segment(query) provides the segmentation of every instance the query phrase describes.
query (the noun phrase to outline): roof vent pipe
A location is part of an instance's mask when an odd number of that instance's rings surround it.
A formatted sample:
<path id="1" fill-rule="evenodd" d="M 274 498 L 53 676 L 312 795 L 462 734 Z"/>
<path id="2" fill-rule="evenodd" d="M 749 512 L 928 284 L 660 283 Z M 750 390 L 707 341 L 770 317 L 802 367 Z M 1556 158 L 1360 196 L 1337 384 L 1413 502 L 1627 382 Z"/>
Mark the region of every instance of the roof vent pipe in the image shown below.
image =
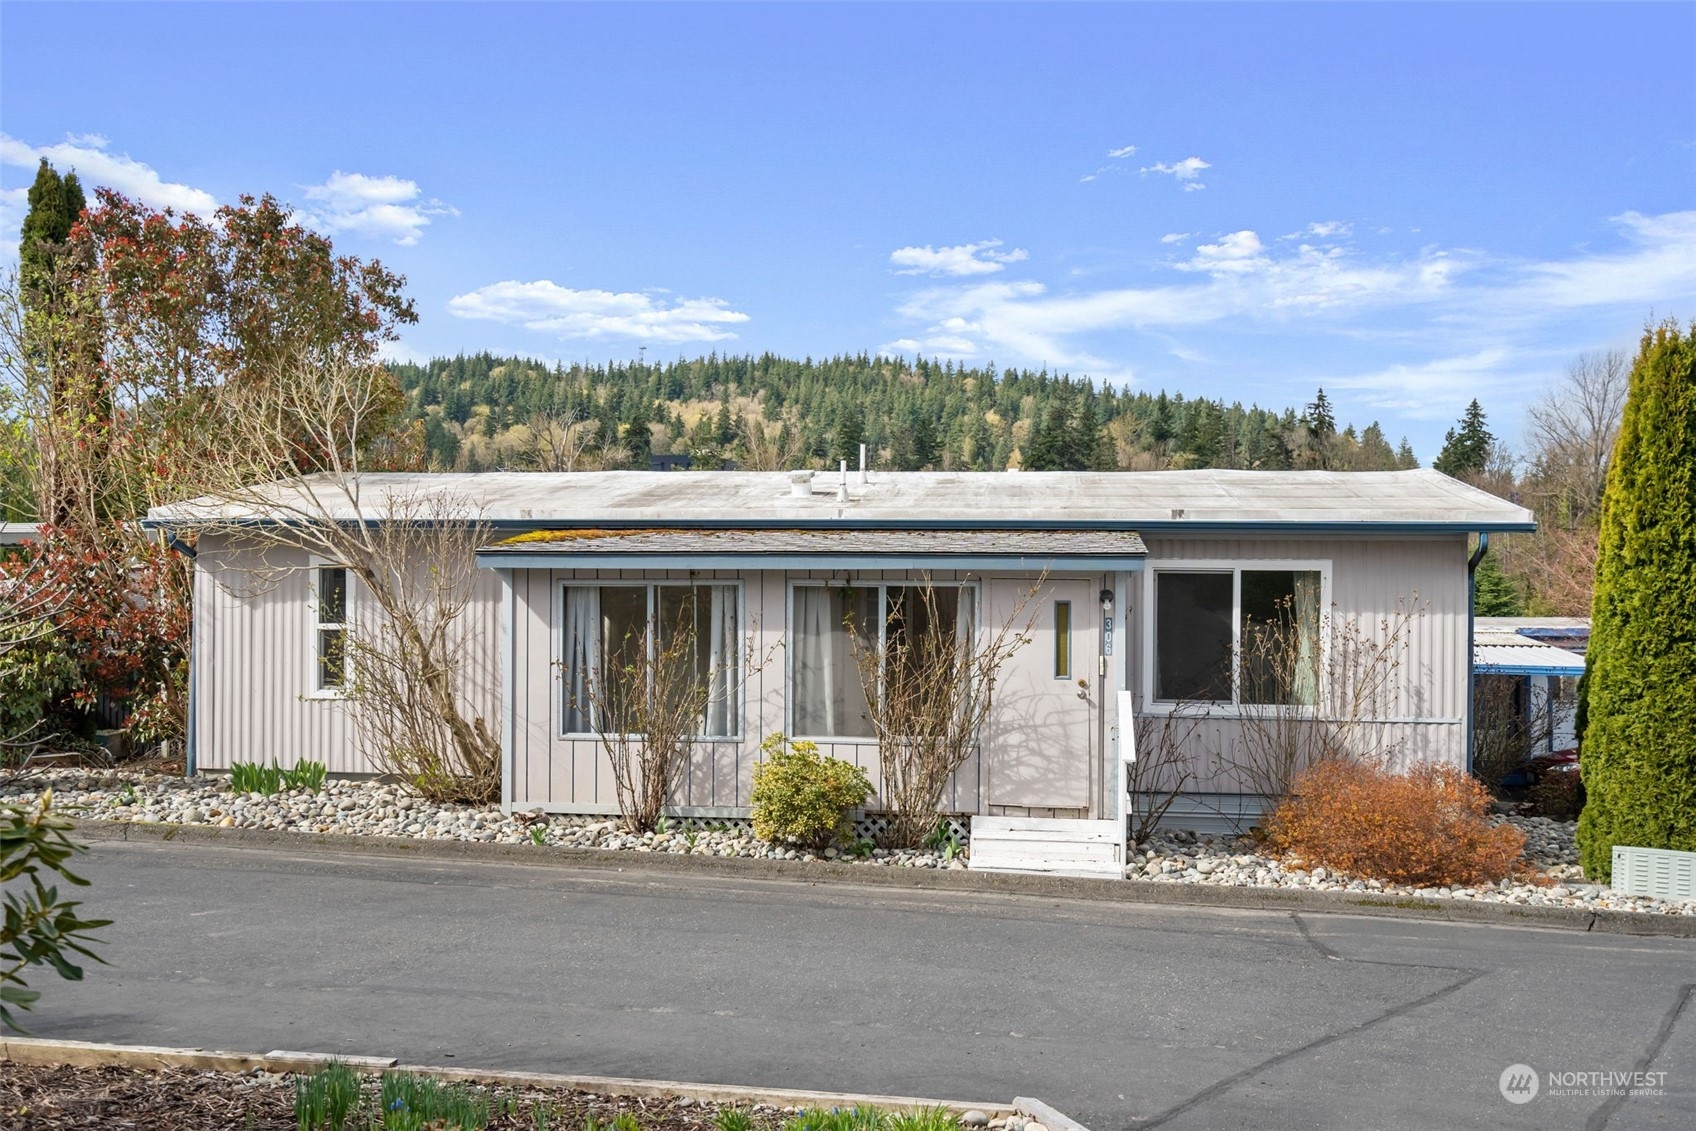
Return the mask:
<path id="1" fill-rule="evenodd" d="M 837 497 L 839 502 L 849 502 L 848 483 L 848 462 L 845 458 L 840 463 L 840 477 Z"/>
<path id="2" fill-rule="evenodd" d="M 859 445 L 859 480 L 861 484 L 869 483 L 867 465 L 867 451 L 865 442 Z"/>
<path id="3" fill-rule="evenodd" d="M 815 473 L 811 470 L 791 471 L 790 478 L 790 496 L 800 498 L 809 498 L 812 494 L 812 481 Z"/>

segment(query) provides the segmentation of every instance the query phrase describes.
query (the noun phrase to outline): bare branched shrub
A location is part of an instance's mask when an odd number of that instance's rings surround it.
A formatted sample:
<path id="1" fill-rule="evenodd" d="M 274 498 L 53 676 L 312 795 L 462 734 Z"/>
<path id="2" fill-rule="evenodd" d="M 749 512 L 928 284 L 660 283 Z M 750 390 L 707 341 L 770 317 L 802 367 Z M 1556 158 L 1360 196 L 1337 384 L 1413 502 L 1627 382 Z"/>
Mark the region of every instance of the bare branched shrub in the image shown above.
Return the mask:
<path id="1" fill-rule="evenodd" d="M 713 680 L 698 662 L 697 595 L 704 590 L 693 590 L 670 614 L 655 611 L 645 623 L 616 640 L 606 640 L 597 670 L 589 671 L 582 687 L 589 706 L 589 721 L 611 763 L 617 799 L 625 825 L 636 833 L 654 830 L 686 769 L 709 708 L 722 697 L 741 696 L 742 679 Z M 737 657 L 746 666 L 761 666 L 745 655 Z"/>
<path id="2" fill-rule="evenodd" d="M 1195 774 L 1193 758 L 1196 733 L 1206 718 L 1206 705 L 1190 701 L 1181 701 L 1168 710 L 1140 715 L 1135 721 L 1136 760 L 1126 765 L 1125 772 L 1128 840 L 1132 844 L 1142 843 L 1160 826 L 1167 812 L 1193 781 Z"/>
<path id="3" fill-rule="evenodd" d="M 1425 610 L 1416 594 L 1398 601 L 1396 609 L 1374 622 L 1328 613 L 1305 625 L 1287 604 L 1270 621 L 1246 623 L 1237 657 L 1243 692 L 1235 744 L 1219 757 L 1232 767 L 1242 788 L 1275 801 L 1287 796 L 1298 773 L 1328 761 L 1388 759 L 1398 747 L 1381 721 L 1393 706 L 1413 627 Z"/>
<path id="4" fill-rule="evenodd" d="M 366 489 L 362 465 L 371 443 L 386 434 L 393 408 L 392 383 L 379 367 L 365 360 L 302 353 L 285 358 L 263 381 L 226 393 L 225 412 L 235 439 L 224 459 L 200 467 L 200 495 L 182 507 L 179 525 L 203 534 L 221 534 L 263 563 L 252 572 L 262 577 L 305 570 L 305 555 L 342 566 L 357 583 L 355 628 L 348 656 L 354 677 L 351 692 L 365 750 L 375 765 L 401 775 L 432 798 L 488 802 L 499 797 L 500 740 L 496 727 L 479 715 L 462 690 L 463 642 L 459 621 L 472 593 L 475 548 L 487 533 L 472 499 L 448 494 Z"/>
<path id="5" fill-rule="evenodd" d="M 955 600 L 943 603 L 927 574 L 921 580 L 890 592 L 890 605 L 882 611 L 882 630 L 849 633 L 879 748 L 882 802 L 890 819 L 884 839 L 892 846 L 918 847 L 935 827 L 942 795 L 950 778 L 977 750 L 982 729 L 991 712 L 999 672 L 1016 651 L 1030 640 L 1030 616 L 1025 612 L 1037 588 L 1024 595 L 996 629 L 979 640 L 970 627 L 975 618 L 959 607 L 975 590 L 948 587 Z"/>
<path id="6" fill-rule="evenodd" d="M 1473 714 L 1473 773 L 1493 792 L 1498 791 L 1505 776 L 1521 768 L 1539 751 L 1545 748 L 1554 727 L 1556 704 L 1550 703 L 1542 710 L 1533 710 L 1525 698 L 1530 689 L 1520 677 L 1481 674 L 1474 681 Z"/>
<path id="7" fill-rule="evenodd" d="M 468 665 L 469 638 L 462 617 L 473 595 L 476 576 L 475 553 L 490 531 L 468 508 L 447 499 L 390 498 L 386 521 L 370 532 L 368 569 L 352 569 L 375 607 L 367 618 L 355 613 L 355 626 L 346 643 L 359 748 L 370 764 L 408 782 L 433 801 L 489 802 L 499 799 L 502 768 L 500 738 L 464 695 L 460 674 Z"/>

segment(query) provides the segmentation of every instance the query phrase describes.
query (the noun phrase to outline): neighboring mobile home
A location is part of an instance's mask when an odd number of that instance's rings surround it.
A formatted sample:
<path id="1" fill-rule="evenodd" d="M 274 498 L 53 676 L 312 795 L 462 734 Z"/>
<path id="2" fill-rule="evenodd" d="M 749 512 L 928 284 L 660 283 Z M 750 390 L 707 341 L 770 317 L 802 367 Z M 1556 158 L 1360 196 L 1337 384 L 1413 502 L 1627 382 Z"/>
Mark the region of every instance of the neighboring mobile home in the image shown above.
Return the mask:
<path id="1" fill-rule="evenodd" d="M 1158 716 L 1177 701 L 1209 701 L 1194 740 L 1188 791 L 1216 809 L 1246 792 L 1227 758 L 1244 713 L 1258 710 L 1237 657 L 1246 624 L 1281 607 L 1318 637 L 1330 617 L 1372 626 L 1415 605 L 1391 696 L 1376 719 L 1400 759 L 1465 763 L 1468 702 L 1469 535 L 1534 529 L 1530 512 L 1434 472 L 1352 473 L 1200 470 L 1146 473 L 606 473 L 372 474 L 361 479 L 362 518 L 379 522 L 395 494 L 453 493 L 471 502 L 495 532 L 476 559 L 482 568 L 466 626 L 475 642 L 464 688 L 503 737 L 505 805 L 567 813 L 616 812 L 610 767 L 575 694 L 612 644 L 693 589 L 702 671 L 720 687 L 675 802 L 678 815 L 745 817 L 760 740 L 775 731 L 816 741 L 824 752 L 859 762 L 877 782 L 877 753 L 848 624 L 874 624 L 928 579 L 955 633 L 984 633 L 1016 615 L 1031 618 L 1030 639 L 1001 674 L 994 718 L 944 798 L 953 813 L 1007 817 L 1115 818 L 1122 810 L 1120 756 L 1129 749 L 1130 716 Z M 333 656 L 337 634 L 357 630 L 361 598 L 337 564 L 270 551 L 263 567 L 225 533 L 201 536 L 196 563 L 191 760 L 200 772 L 225 770 L 233 761 L 320 759 L 335 773 L 371 772 L 360 756 Z M 149 523 L 185 533 L 203 524 L 187 506 L 156 509 Z"/>

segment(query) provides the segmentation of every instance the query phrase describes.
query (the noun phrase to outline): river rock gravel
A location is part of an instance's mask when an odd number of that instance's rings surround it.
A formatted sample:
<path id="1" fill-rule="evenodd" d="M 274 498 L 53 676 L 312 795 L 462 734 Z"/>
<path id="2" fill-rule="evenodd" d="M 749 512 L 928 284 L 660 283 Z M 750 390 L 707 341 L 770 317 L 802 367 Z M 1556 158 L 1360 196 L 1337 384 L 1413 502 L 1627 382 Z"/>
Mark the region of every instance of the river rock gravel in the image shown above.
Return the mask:
<path id="1" fill-rule="evenodd" d="M 670 854 L 855 863 L 871 866 L 964 869 L 969 849 L 926 851 L 830 848 L 820 852 L 758 840 L 746 821 L 684 822 L 646 835 L 625 832 L 615 818 L 549 815 L 536 811 L 505 814 L 498 807 L 432 803 L 394 783 L 332 778 L 319 792 L 233 793 L 226 778 L 139 773 L 132 770 L 61 770 L 16 776 L 0 783 L 0 801 L 28 798 L 51 786 L 57 806 L 83 819 L 294 831 L 303 833 L 403 837 Z M 1502 816 L 1526 834 L 1526 881 L 1476 887 L 1412 887 L 1349 876 L 1264 855 L 1254 840 L 1162 830 L 1127 853 L 1126 878 L 1139 882 L 1384 893 L 1422 898 L 1696 916 L 1696 901 L 1669 901 L 1622 895 L 1603 885 L 1583 882 L 1575 841 L 1575 824 L 1538 817 Z"/>

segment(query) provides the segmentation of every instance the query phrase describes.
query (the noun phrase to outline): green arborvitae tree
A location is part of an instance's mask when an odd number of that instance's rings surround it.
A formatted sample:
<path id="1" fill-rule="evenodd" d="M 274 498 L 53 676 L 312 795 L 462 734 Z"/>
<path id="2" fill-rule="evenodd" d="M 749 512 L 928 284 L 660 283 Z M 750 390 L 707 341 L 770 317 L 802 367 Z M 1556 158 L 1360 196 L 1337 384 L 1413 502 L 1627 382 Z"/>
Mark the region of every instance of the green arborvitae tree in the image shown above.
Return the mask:
<path id="1" fill-rule="evenodd" d="M 1495 555 L 1487 554 L 1480 561 L 1473 575 L 1474 596 L 1473 610 L 1476 617 L 1514 617 L 1526 615 L 1526 607 L 1517 586 L 1503 573 Z"/>
<path id="2" fill-rule="evenodd" d="M 1496 438 L 1487 430 L 1485 415 L 1478 401 L 1473 399 L 1465 411 L 1456 429 L 1447 430 L 1443 449 L 1433 464 L 1433 469 L 1456 478 L 1482 471 L 1488 462 Z"/>
<path id="3" fill-rule="evenodd" d="M 21 229 L 19 275 L 26 300 L 39 292 L 51 280 L 65 244 L 86 205 L 84 194 L 76 174 L 72 172 L 61 177 L 45 158 L 40 162 L 35 180 L 27 194 L 28 210 Z"/>
<path id="4" fill-rule="evenodd" d="M 1592 630 L 1587 657 L 1589 674 L 1582 772 L 1588 798 L 1577 829 L 1581 860 L 1587 877 L 1605 881 L 1611 877 L 1611 849 L 1617 845 L 1696 850 L 1696 323 L 1684 331 L 1668 322 L 1647 332 L 1630 376 L 1629 390 L 1603 496 Z"/>

